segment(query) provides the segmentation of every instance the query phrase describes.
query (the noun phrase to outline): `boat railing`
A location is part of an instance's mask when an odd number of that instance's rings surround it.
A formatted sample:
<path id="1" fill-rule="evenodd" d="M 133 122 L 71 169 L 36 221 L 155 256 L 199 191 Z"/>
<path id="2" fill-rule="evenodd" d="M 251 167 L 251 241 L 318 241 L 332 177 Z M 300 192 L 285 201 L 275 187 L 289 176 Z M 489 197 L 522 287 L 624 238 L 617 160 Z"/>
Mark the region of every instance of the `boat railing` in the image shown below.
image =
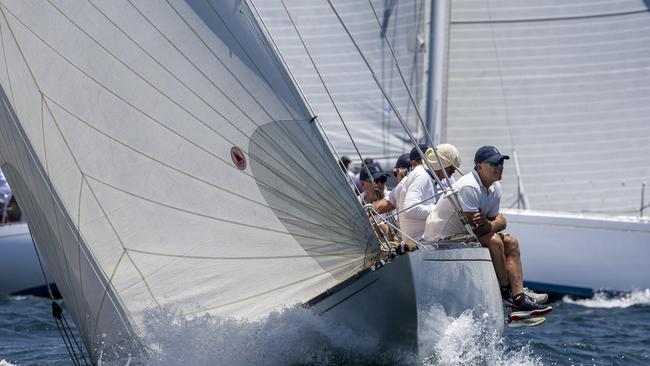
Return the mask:
<path id="1" fill-rule="evenodd" d="M 482 247 L 480 243 L 476 241 L 475 237 L 468 235 L 464 235 L 450 239 L 445 239 L 434 241 L 420 241 L 420 246 L 419 246 L 421 250 L 447 250 L 451 249 L 474 248 L 478 248 Z"/>

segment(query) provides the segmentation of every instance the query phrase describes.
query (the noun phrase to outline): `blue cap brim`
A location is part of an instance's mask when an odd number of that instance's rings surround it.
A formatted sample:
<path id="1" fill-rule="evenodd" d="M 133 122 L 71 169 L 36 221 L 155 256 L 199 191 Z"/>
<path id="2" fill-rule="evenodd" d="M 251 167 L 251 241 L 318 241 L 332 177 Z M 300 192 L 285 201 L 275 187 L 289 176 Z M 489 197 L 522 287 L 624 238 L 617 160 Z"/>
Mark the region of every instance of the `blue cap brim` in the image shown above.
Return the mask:
<path id="1" fill-rule="evenodd" d="M 483 161 L 485 162 L 496 163 L 502 160 L 507 160 L 511 158 L 507 155 L 497 154 Z"/>

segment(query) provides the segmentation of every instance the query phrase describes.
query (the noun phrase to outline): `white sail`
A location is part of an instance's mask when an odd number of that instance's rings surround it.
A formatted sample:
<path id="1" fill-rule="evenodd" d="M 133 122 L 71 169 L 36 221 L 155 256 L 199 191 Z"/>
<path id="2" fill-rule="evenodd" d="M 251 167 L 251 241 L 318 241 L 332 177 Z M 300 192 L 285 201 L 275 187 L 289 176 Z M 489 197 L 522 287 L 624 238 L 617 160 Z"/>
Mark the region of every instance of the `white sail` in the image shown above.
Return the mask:
<path id="1" fill-rule="evenodd" d="M 353 140 L 363 157 L 379 158 L 384 157 L 395 157 L 411 149 L 413 145 L 377 84 L 377 80 L 387 92 L 396 108 L 412 131 L 420 138 L 425 136 L 416 108 L 423 109 L 425 59 L 426 55 L 425 14 L 426 2 L 421 0 L 396 1 L 340 0 L 333 1 L 317 0 L 301 1 L 253 0 L 254 6 L 313 109 L 338 152 L 357 159 L 357 153 L 341 120 L 345 121 Z M 360 51 L 370 63 L 370 70 L 361 56 Z"/>
<path id="2" fill-rule="evenodd" d="M 49 2 L 29 1 L 0 1 L 1 38 L 0 79 L 2 94 L 0 161 L 27 214 L 29 225 L 93 358 L 124 352 L 123 343 L 138 332 L 145 309 L 167 306 L 192 314 L 211 313 L 253 319 L 285 305 L 305 301 L 359 270 L 378 245 L 360 208 L 301 99 L 245 1 L 68 1 Z"/>
<path id="3" fill-rule="evenodd" d="M 444 138 L 458 147 L 465 161 L 470 162 L 476 149 L 485 143 L 497 146 L 506 154 L 516 148 L 523 182 L 532 209 L 540 210 L 597 212 L 612 215 L 635 215 L 639 212 L 642 182 L 650 179 L 650 126 L 647 117 L 650 106 L 650 41 L 650 15 L 647 2 L 636 0 L 610 2 L 578 1 L 508 1 L 460 0 L 452 2 L 451 8 L 447 121 Z M 507 168 L 503 178 L 504 207 L 516 201 L 517 185 L 514 168 Z"/>

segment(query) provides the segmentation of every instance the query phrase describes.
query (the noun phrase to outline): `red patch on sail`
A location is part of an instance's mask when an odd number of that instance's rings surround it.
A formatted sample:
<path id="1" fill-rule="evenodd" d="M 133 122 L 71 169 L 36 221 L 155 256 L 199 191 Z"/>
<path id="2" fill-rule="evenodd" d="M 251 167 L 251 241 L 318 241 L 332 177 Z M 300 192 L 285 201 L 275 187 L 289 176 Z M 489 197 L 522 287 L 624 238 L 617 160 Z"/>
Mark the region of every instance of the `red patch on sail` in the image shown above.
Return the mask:
<path id="1" fill-rule="evenodd" d="M 238 169 L 243 170 L 246 168 L 246 160 L 245 156 L 240 148 L 235 146 L 231 148 L 230 153 L 233 162 Z"/>

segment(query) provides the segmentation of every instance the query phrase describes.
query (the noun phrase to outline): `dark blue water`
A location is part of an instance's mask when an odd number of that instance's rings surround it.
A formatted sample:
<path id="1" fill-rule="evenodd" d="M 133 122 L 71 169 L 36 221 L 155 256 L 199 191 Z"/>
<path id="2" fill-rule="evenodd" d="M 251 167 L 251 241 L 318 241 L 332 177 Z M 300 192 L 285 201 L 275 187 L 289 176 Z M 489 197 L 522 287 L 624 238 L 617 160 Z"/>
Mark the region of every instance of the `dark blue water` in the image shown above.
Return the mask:
<path id="1" fill-rule="evenodd" d="M 650 365 L 650 289 L 612 298 L 597 295 L 594 299 L 574 301 L 566 300 L 554 304 L 554 310 L 543 325 L 532 328 L 506 329 L 504 336 L 487 340 L 470 317 L 463 319 L 449 319 L 441 333 L 436 333 L 437 341 L 434 354 L 425 364 L 432 365 L 471 365 L 484 363 L 502 365 Z M 163 356 L 152 363 L 161 365 L 188 364 L 269 364 L 310 363 L 325 364 L 333 358 L 309 358 L 306 354 L 310 344 L 301 333 L 305 328 L 294 325 L 303 321 L 302 315 L 295 314 L 288 317 L 279 316 L 267 325 L 242 326 L 209 318 L 162 326 L 162 334 L 154 342 L 160 346 Z M 72 364 L 51 315 L 50 301 L 31 297 L 0 299 L 0 366 L 21 365 L 67 365 Z M 385 363 L 383 359 L 372 360 L 372 355 L 353 359 L 368 364 Z M 203 342 L 189 339 L 189 334 L 199 334 Z M 360 343 L 345 351 L 349 353 L 364 346 Z M 340 331 L 332 328 L 333 335 Z M 312 346 L 321 341 L 313 340 Z M 224 338 L 223 333 L 232 334 Z"/>

